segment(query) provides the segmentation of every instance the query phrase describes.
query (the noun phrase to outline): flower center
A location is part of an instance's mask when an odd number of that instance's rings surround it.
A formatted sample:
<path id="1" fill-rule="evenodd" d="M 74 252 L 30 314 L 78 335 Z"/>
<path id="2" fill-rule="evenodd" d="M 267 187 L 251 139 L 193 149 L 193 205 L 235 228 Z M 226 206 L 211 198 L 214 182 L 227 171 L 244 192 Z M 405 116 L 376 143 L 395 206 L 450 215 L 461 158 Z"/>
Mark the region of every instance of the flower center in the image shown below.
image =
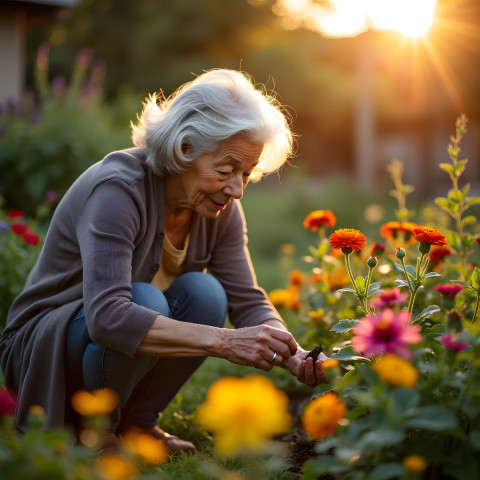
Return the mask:
<path id="1" fill-rule="evenodd" d="M 378 341 L 387 342 L 392 340 L 396 337 L 395 332 L 393 327 L 392 329 L 392 322 L 388 320 L 381 320 L 376 324 L 375 333 L 375 339 Z"/>

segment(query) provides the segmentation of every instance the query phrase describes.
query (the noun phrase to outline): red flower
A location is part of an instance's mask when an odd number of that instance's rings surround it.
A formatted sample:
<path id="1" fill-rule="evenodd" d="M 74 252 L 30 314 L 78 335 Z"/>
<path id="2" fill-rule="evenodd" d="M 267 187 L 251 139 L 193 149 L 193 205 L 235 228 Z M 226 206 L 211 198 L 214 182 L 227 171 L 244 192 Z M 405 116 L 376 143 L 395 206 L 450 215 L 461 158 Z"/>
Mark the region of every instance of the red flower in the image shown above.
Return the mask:
<path id="1" fill-rule="evenodd" d="M 31 245 L 36 246 L 39 244 L 40 240 L 40 236 L 37 234 L 36 233 L 27 231 L 23 235 L 24 242 Z"/>
<path id="2" fill-rule="evenodd" d="M 463 287 L 457 284 L 452 284 L 446 283 L 444 284 L 439 284 L 434 287 L 435 290 L 442 294 L 443 297 L 453 299 L 463 288 Z"/>
<path id="3" fill-rule="evenodd" d="M 327 226 L 332 227 L 336 224 L 336 218 L 331 210 L 317 210 L 308 214 L 303 223 L 304 227 L 313 231 L 317 231 L 319 227 Z"/>
<path id="4" fill-rule="evenodd" d="M 377 242 L 373 244 L 370 251 L 370 255 L 374 256 L 378 256 L 383 253 L 384 253 L 386 248 L 384 244 L 382 243 Z"/>
<path id="5" fill-rule="evenodd" d="M 413 230 L 413 234 L 415 238 L 415 240 L 421 243 L 432 245 L 443 246 L 447 244 L 445 236 L 441 234 L 438 230 L 422 226 L 419 226 Z"/>
<path id="6" fill-rule="evenodd" d="M 428 255 L 433 266 L 440 264 L 443 259 L 448 256 L 451 255 L 451 251 L 449 247 L 443 246 L 434 246 L 431 250 Z"/>
<path id="7" fill-rule="evenodd" d="M 394 239 L 401 234 L 405 240 L 409 239 L 413 233 L 414 228 L 418 227 L 418 225 L 412 222 L 404 222 L 392 221 L 386 223 L 381 227 L 380 231 L 380 235 L 384 237 Z"/>
<path id="8" fill-rule="evenodd" d="M 356 251 L 360 251 L 364 248 L 366 244 L 366 240 L 365 235 L 355 229 L 349 228 L 347 229 L 340 229 L 335 231 L 330 237 L 330 244 L 332 248 L 337 249 L 350 248 Z"/>
<path id="9" fill-rule="evenodd" d="M 9 217 L 13 220 L 15 219 L 22 218 L 25 216 L 24 212 L 20 210 L 10 209 L 9 208 L 8 213 Z"/>
<path id="10" fill-rule="evenodd" d="M 13 415 L 15 412 L 17 396 L 14 392 L 5 390 L 2 388 L 0 388 L 0 418 L 7 416 Z"/>
<path id="11" fill-rule="evenodd" d="M 15 234 L 24 236 L 23 235 L 28 231 L 29 228 L 28 225 L 24 224 L 13 224 L 11 227 L 12 230 Z"/>

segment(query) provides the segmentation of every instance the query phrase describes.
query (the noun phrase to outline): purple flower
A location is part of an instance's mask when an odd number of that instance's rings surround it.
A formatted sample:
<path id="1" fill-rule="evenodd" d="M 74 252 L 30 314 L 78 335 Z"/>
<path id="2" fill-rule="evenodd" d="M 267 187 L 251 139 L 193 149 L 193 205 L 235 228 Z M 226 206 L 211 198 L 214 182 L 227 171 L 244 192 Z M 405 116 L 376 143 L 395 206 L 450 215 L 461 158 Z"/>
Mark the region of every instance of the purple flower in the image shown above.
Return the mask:
<path id="1" fill-rule="evenodd" d="M 392 289 L 386 289 L 372 302 L 372 306 L 378 309 L 382 309 L 387 308 L 400 304 L 408 298 L 408 292 L 401 293 L 399 287 L 395 287 Z"/>
<path id="2" fill-rule="evenodd" d="M 469 347 L 469 344 L 466 342 L 457 341 L 454 336 L 447 335 L 443 335 L 441 338 L 442 342 L 446 349 L 452 352 L 457 353 L 466 349 Z"/>
<path id="3" fill-rule="evenodd" d="M 52 205 L 55 205 L 58 201 L 58 195 L 56 191 L 54 190 L 48 190 L 46 193 L 45 198 L 46 202 Z"/>
<path id="4" fill-rule="evenodd" d="M 0 231 L 6 231 L 10 230 L 10 227 L 8 223 L 0 220 Z"/>
<path id="5" fill-rule="evenodd" d="M 0 387 L 0 418 L 7 416 L 13 415 L 15 412 L 17 397 L 15 393 L 4 389 Z"/>
<path id="6" fill-rule="evenodd" d="M 421 340 L 420 329 L 420 325 L 409 325 L 410 319 L 410 313 L 403 311 L 397 314 L 391 309 L 386 309 L 375 315 L 371 314 L 361 319 L 359 323 L 353 328 L 354 335 L 352 339 L 352 345 L 356 351 L 361 352 L 366 356 L 370 356 L 384 352 L 397 355 L 407 359 L 411 357 L 411 352 L 408 347 L 409 344 L 417 343 Z"/>

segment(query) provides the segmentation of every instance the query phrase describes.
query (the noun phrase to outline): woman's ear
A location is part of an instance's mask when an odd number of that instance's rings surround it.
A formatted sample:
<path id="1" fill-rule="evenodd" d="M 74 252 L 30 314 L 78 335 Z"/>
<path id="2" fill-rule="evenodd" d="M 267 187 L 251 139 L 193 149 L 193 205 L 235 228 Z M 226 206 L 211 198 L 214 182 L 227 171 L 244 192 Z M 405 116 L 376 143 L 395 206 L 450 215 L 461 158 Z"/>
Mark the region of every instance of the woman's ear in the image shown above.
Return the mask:
<path id="1" fill-rule="evenodd" d="M 187 155 L 191 153 L 191 147 L 189 143 L 185 141 L 183 142 L 182 143 L 182 153 L 185 155 Z"/>

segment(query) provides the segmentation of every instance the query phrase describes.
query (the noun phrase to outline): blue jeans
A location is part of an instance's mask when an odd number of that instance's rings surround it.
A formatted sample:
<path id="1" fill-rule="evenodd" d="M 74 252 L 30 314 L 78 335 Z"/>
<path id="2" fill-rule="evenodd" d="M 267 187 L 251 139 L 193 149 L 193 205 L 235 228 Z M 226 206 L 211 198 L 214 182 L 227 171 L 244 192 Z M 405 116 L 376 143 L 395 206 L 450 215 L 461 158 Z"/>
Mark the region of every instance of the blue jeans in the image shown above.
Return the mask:
<path id="1" fill-rule="evenodd" d="M 71 408 L 70 403 L 71 394 L 80 389 L 91 391 L 102 388 L 109 388 L 115 390 L 120 398 L 118 407 L 111 413 L 111 432 L 121 431 L 127 425 L 134 425 L 143 428 L 151 428 L 157 424 L 159 412 L 163 411 L 191 375 L 204 361 L 205 357 L 159 357 L 143 355 L 136 355 L 132 358 L 118 351 L 107 348 L 92 341 L 89 336 L 83 306 L 69 323 L 66 341 L 67 380 L 66 393 L 66 422 L 74 426 L 78 426 L 78 417 Z M 209 274 L 198 272 L 189 272 L 176 279 L 165 293 L 149 283 L 133 283 L 131 293 L 133 302 L 156 311 L 160 314 L 181 321 L 218 327 L 223 327 L 228 305 L 225 291 L 219 282 Z"/>

